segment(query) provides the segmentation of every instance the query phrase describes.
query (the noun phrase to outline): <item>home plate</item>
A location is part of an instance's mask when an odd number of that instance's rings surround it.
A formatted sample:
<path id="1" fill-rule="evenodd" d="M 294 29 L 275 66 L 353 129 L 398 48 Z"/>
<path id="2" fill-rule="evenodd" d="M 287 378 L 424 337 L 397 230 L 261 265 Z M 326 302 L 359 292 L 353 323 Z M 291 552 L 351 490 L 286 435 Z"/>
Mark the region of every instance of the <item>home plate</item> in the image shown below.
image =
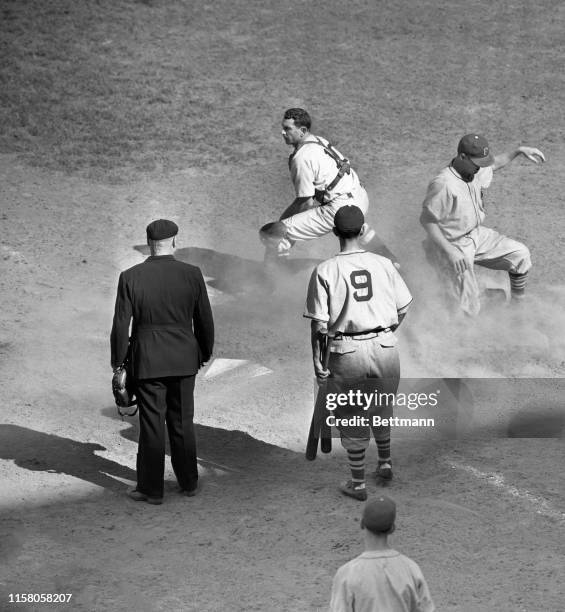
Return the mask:
<path id="1" fill-rule="evenodd" d="M 272 370 L 259 364 L 242 359 L 237 359 L 215 358 L 207 369 L 204 375 L 205 380 L 229 373 L 239 376 L 251 377 L 255 377 L 272 373 Z"/>

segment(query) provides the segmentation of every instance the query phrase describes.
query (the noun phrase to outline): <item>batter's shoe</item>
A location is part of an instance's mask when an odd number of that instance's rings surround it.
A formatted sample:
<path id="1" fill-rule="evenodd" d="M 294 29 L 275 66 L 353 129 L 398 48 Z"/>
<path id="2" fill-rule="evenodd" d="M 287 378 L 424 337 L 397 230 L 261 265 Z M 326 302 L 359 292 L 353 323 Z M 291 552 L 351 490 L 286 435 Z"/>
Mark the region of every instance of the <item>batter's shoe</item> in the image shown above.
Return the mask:
<path id="1" fill-rule="evenodd" d="M 393 478 L 392 467 L 392 463 L 389 459 L 388 461 L 378 461 L 378 465 L 376 471 L 375 476 L 384 480 L 390 480 Z"/>
<path id="2" fill-rule="evenodd" d="M 144 501 L 149 504 L 156 505 L 160 505 L 164 502 L 162 497 L 151 497 L 144 494 L 140 492 L 136 489 L 134 489 L 128 492 L 128 496 L 135 501 Z"/>
<path id="3" fill-rule="evenodd" d="M 367 501 L 367 493 L 365 483 L 361 485 L 354 485 L 352 481 L 348 480 L 341 483 L 338 489 L 344 494 L 360 501 Z"/>

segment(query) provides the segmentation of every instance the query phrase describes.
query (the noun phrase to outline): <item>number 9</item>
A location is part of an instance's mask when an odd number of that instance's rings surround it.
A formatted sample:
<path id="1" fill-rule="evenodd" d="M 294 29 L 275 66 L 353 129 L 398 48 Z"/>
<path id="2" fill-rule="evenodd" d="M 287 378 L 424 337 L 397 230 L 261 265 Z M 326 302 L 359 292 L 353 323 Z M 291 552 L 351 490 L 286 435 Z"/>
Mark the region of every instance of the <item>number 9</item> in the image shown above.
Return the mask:
<path id="1" fill-rule="evenodd" d="M 357 291 L 353 292 L 354 299 L 359 302 L 368 301 L 373 297 L 372 282 L 370 273 L 366 270 L 358 270 L 351 272 L 350 277 L 351 284 L 355 289 L 362 290 L 362 292 Z"/>

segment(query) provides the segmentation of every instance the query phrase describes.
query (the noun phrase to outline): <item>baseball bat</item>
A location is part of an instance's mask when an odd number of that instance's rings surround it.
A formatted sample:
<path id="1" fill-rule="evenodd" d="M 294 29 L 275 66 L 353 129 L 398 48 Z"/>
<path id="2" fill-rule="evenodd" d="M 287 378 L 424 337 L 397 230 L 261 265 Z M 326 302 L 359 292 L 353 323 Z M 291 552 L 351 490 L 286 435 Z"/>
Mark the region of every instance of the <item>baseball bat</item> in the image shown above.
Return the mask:
<path id="1" fill-rule="evenodd" d="M 331 451 L 331 430 L 325 422 L 325 383 L 322 389 L 318 387 L 316 394 L 313 413 L 308 436 L 305 455 L 307 460 L 316 460 L 319 438 L 322 431 L 328 434 L 326 437 L 322 437 L 321 449 L 323 453 L 327 453 Z M 327 370 L 330 354 L 328 337 L 326 334 L 323 349 L 323 354 L 322 365 Z"/>

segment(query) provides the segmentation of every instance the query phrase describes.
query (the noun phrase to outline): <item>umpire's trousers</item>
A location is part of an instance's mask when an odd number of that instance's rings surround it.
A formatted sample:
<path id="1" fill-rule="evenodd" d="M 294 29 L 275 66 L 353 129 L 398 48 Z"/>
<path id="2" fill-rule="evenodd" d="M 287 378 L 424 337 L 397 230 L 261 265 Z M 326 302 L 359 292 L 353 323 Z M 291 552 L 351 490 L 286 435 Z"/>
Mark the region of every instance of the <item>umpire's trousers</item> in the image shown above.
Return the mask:
<path id="1" fill-rule="evenodd" d="M 183 490 L 191 490 L 196 487 L 198 478 L 196 444 L 193 420 L 194 412 L 194 395 L 195 375 L 180 377 L 168 377 L 138 380 L 136 388 L 139 410 L 140 433 L 137 460 L 137 490 L 151 497 L 162 497 L 164 490 L 165 439 L 165 425 L 168 432 L 171 454 L 171 463 L 179 485 Z"/>

